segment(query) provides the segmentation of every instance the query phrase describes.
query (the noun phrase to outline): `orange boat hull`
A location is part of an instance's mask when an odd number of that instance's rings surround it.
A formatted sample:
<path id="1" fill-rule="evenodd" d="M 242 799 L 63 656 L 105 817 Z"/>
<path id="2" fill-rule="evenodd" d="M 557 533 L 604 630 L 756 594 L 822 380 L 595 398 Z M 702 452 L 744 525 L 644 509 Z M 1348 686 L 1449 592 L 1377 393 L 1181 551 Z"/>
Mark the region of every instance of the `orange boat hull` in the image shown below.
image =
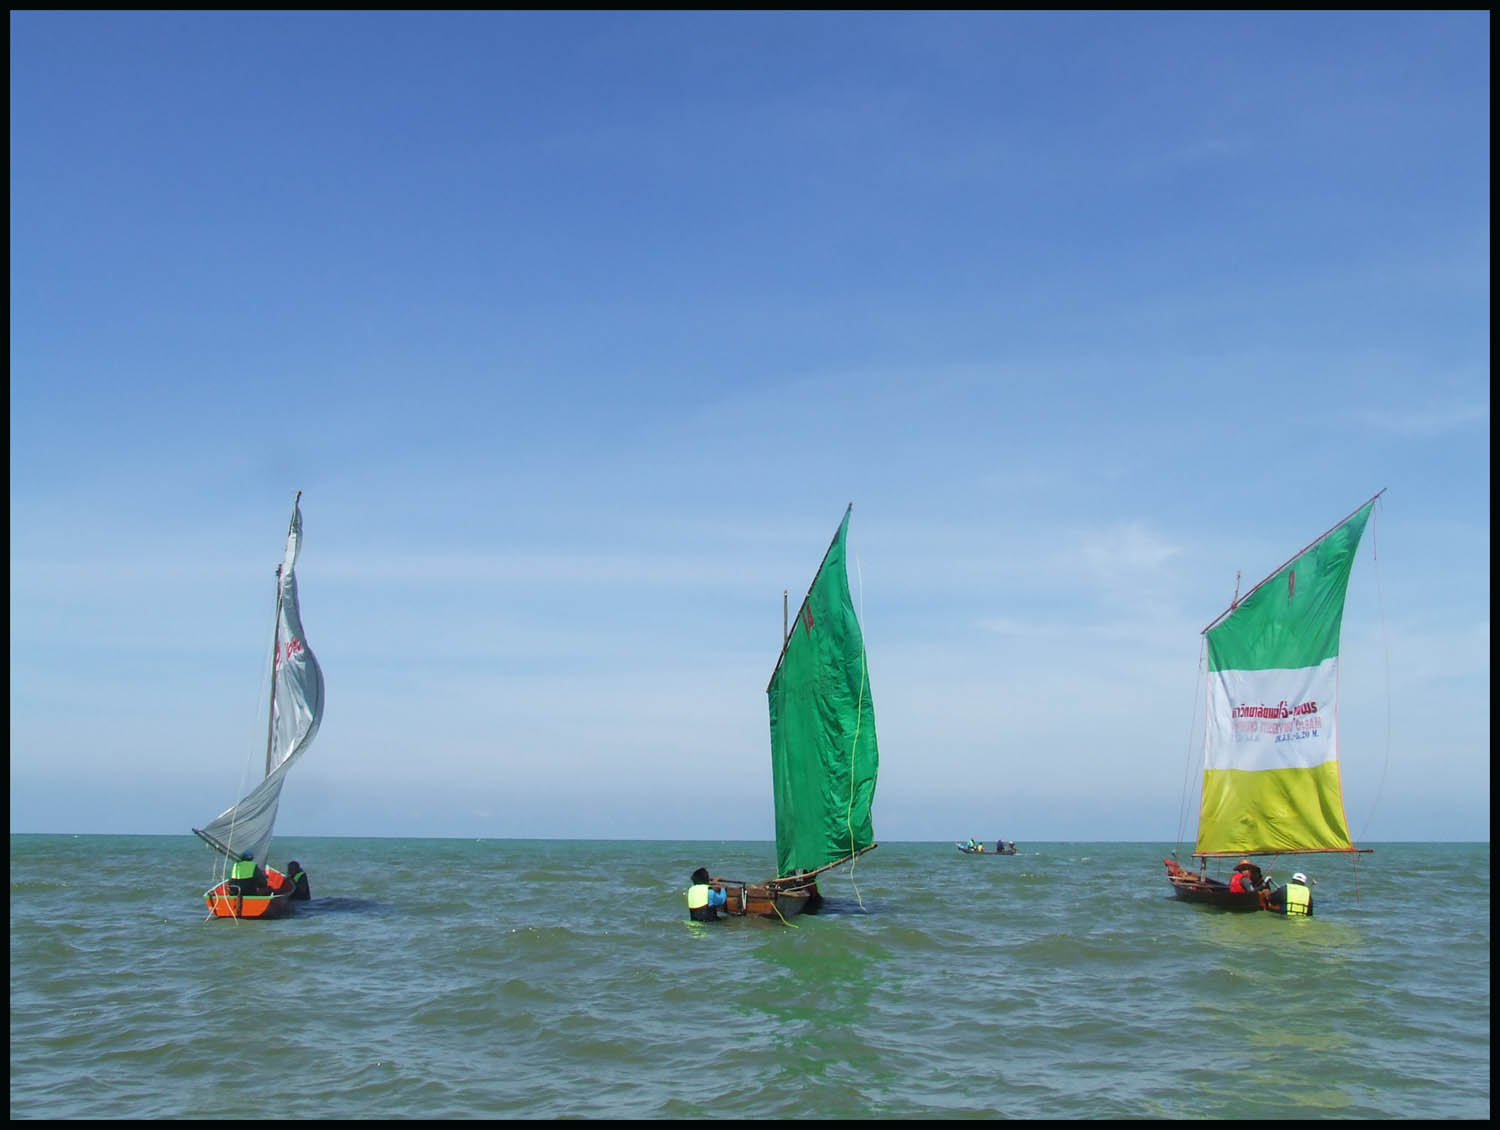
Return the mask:
<path id="1" fill-rule="evenodd" d="M 210 914 L 215 917 L 249 919 L 282 917 L 291 912 L 293 887 L 289 879 L 277 870 L 268 867 L 264 870 L 272 893 L 264 895 L 243 895 L 238 893 L 236 885 L 230 880 L 226 879 L 204 894 Z"/>

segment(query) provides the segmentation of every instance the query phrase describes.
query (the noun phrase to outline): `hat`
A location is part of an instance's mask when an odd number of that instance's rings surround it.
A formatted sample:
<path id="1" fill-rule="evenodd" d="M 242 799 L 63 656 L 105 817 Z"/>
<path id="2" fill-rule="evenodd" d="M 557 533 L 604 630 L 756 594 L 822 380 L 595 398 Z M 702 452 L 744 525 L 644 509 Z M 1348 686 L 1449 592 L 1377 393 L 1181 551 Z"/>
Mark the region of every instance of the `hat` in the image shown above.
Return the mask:
<path id="1" fill-rule="evenodd" d="M 1299 872 L 1293 874 L 1292 881 L 1304 884 L 1308 882 L 1306 874 Z"/>
<path id="2" fill-rule="evenodd" d="M 1238 870 L 1252 868 L 1255 866 L 1249 859 L 1242 859 L 1239 863 L 1235 865 L 1234 870 Z"/>

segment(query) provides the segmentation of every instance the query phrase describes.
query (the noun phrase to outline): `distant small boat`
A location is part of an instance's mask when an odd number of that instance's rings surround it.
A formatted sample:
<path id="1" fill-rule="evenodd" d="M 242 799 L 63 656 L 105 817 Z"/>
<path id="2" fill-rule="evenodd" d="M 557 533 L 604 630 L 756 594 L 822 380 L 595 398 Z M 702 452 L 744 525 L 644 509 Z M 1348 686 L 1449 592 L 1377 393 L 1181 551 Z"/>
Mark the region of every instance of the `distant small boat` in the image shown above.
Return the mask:
<path id="1" fill-rule="evenodd" d="M 223 856 L 227 876 L 204 894 L 211 916 L 233 918 L 276 918 L 289 914 L 295 901 L 307 900 L 309 888 L 304 874 L 283 874 L 266 861 L 284 780 L 292 764 L 305 752 L 319 729 L 324 707 L 324 684 L 321 668 L 306 641 L 300 618 L 295 571 L 302 535 L 299 491 L 294 504 L 283 561 L 277 570 L 277 603 L 264 777 L 244 798 L 204 827 L 193 832 Z M 233 879 L 233 865 L 243 862 L 262 873 L 253 879 Z M 300 864 L 287 870 L 300 873 Z"/>
<path id="2" fill-rule="evenodd" d="M 1266 909 L 1266 880 L 1252 856 L 1365 852 L 1352 844 L 1342 796 L 1337 741 L 1340 636 L 1348 582 L 1362 535 L 1382 490 L 1248 592 L 1203 630 L 1208 656 L 1207 713 L 1195 871 L 1170 858 L 1163 860 L 1173 893 L 1179 899 L 1239 911 Z M 1207 860 L 1242 857 L 1232 870 L 1245 876 L 1238 882 L 1225 882 L 1207 875 Z"/>
<path id="3" fill-rule="evenodd" d="M 994 848 L 987 847 L 987 842 L 970 840 L 966 842 L 955 842 L 956 847 L 960 853 L 966 854 L 996 856 L 1017 854 L 1015 843 L 1011 841 L 997 840 Z"/>
<path id="4" fill-rule="evenodd" d="M 871 814 L 878 768 L 878 746 L 862 635 L 848 586 L 845 546 L 852 505 L 847 509 L 789 632 L 784 630 L 783 645 L 767 689 L 770 722 L 778 877 L 758 884 L 722 879 L 728 915 L 785 918 L 816 909 L 822 901 L 815 877 L 875 848 Z"/>

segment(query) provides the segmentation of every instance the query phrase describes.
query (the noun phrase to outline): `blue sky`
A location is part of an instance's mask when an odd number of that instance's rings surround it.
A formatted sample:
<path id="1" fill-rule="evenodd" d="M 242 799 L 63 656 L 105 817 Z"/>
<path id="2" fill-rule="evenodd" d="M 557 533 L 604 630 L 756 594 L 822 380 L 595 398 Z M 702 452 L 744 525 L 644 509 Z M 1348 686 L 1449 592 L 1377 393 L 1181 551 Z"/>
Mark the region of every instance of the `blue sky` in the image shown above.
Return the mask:
<path id="1" fill-rule="evenodd" d="M 798 603 L 849 501 L 851 581 L 864 626 L 881 750 L 877 839 L 1190 840 L 1183 808 L 1201 720 L 1200 632 L 1233 597 L 1384 487 L 1352 578 L 1344 636 L 1342 761 L 1350 826 L 1358 840 L 1490 838 L 1489 13 L 12 14 L 11 19 L 11 830 L 185 834 L 231 804 L 261 744 L 275 577 L 294 495 L 303 490 L 302 620 L 328 680 L 326 721 L 284 792 L 278 834 L 772 839 L 766 684 L 780 644 L 783 589 Z"/>

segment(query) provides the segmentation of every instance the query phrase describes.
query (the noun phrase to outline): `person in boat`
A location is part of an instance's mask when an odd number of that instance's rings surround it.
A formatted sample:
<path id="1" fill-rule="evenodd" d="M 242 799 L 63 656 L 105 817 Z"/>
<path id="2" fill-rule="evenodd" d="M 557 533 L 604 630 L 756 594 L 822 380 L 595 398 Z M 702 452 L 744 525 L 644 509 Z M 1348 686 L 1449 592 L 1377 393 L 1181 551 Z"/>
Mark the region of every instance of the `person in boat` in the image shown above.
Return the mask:
<path id="1" fill-rule="evenodd" d="M 1313 900 L 1311 886 L 1305 874 L 1297 871 L 1285 886 L 1277 887 L 1273 884 L 1268 884 L 1266 892 L 1265 910 L 1288 916 L 1313 916 Z"/>
<path id="2" fill-rule="evenodd" d="M 292 860 L 288 864 L 286 873 L 292 885 L 293 890 L 290 897 L 297 901 L 305 901 L 310 900 L 310 884 L 306 873 L 298 861 Z"/>
<path id="3" fill-rule="evenodd" d="M 1016 849 L 1015 841 L 1010 841 L 1008 846 L 1010 853 L 1014 854 Z"/>
<path id="4" fill-rule="evenodd" d="M 270 889 L 264 870 L 255 863 L 253 851 L 246 851 L 232 866 L 229 879 L 238 894 L 245 896 L 268 894 Z"/>
<path id="5" fill-rule="evenodd" d="M 707 869 L 699 866 L 691 875 L 692 883 L 687 892 L 687 900 L 691 921 L 708 922 L 719 920 L 718 908 L 724 907 L 727 902 L 727 896 L 721 884 L 712 879 Z"/>
<path id="6" fill-rule="evenodd" d="M 996 853 L 1004 853 L 1006 849 L 1005 841 L 1001 840 L 996 842 Z"/>
<path id="7" fill-rule="evenodd" d="M 1260 869 L 1248 859 L 1242 859 L 1235 867 L 1229 885 L 1230 894 L 1252 894 L 1261 887 Z"/>

